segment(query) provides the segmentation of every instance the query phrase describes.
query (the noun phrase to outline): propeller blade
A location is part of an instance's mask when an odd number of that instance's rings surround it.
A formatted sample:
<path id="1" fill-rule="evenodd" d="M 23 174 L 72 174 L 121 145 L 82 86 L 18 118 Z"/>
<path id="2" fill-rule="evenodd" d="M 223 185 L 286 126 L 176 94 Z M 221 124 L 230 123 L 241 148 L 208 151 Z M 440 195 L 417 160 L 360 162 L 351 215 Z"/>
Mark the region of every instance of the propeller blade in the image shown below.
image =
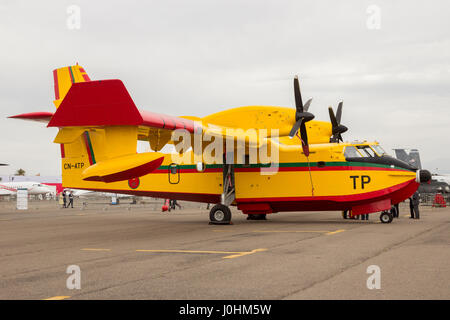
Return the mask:
<path id="1" fill-rule="evenodd" d="M 309 148 L 307 132 L 305 123 L 302 123 L 300 127 L 300 134 L 302 142 L 302 147 L 303 151 L 306 156 L 309 156 Z"/>
<path id="2" fill-rule="evenodd" d="M 342 110 L 343 105 L 343 101 L 340 101 L 337 109 L 336 118 L 338 124 L 342 123 L 341 122 Z"/>
<path id="3" fill-rule="evenodd" d="M 305 112 L 308 111 L 310 105 L 312 101 L 312 98 L 309 98 L 303 107 L 303 109 Z"/>
<path id="4" fill-rule="evenodd" d="M 303 118 L 300 118 L 294 125 L 291 130 L 289 134 L 289 137 L 292 138 L 294 137 L 296 133 L 299 129 L 300 128 L 303 121 Z"/>
<path id="5" fill-rule="evenodd" d="M 294 81 L 294 86 L 295 100 L 297 113 L 302 113 L 303 111 L 303 106 L 302 99 L 300 91 L 298 76 L 295 76 Z M 298 120 L 297 118 L 296 120 Z"/>
<path id="6" fill-rule="evenodd" d="M 331 106 L 328 109 L 331 122 L 332 123 L 332 127 L 333 129 L 337 127 L 338 125 L 337 119 L 336 118 L 334 114 L 334 112 Z"/>

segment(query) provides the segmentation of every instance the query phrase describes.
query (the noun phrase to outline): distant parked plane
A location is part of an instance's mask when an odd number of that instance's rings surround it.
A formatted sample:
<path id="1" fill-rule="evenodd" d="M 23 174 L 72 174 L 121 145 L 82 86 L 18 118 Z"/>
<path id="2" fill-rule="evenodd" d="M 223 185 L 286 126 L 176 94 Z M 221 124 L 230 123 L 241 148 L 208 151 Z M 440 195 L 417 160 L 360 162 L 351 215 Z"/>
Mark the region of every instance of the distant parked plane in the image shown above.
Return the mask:
<path id="1" fill-rule="evenodd" d="M 420 193 L 430 193 L 443 192 L 450 193 L 450 175 L 446 174 L 441 174 L 433 173 L 431 177 L 431 181 L 425 183 L 421 183 L 419 190 Z M 401 160 L 417 168 L 418 169 L 422 169 L 420 154 L 417 149 L 400 149 L 393 149 L 395 153 L 397 159 Z"/>
<path id="2" fill-rule="evenodd" d="M 28 194 L 33 195 L 45 194 L 52 193 L 52 190 L 47 186 L 43 184 L 38 182 L 28 181 L 24 181 L 22 182 L 9 182 L 1 183 L 0 186 L 0 196 L 5 195 L 14 195 L 17 193 L 17 189 L 19 189 L 23 188 L 28 190 Z"/>

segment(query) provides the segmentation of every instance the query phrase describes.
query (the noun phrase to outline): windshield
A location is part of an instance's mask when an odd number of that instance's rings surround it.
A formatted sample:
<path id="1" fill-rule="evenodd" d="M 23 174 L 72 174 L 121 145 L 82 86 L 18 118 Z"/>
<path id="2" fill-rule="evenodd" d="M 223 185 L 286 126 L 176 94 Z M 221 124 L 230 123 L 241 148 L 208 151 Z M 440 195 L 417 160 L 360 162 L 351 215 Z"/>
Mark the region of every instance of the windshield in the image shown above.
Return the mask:
<path id="1" fill-rule="evenodd" d="M 378 145 L 372 145 L 371 147 L 374 149 L 379 156 L 387 155 L 386 151 L 380 146 Z"/>

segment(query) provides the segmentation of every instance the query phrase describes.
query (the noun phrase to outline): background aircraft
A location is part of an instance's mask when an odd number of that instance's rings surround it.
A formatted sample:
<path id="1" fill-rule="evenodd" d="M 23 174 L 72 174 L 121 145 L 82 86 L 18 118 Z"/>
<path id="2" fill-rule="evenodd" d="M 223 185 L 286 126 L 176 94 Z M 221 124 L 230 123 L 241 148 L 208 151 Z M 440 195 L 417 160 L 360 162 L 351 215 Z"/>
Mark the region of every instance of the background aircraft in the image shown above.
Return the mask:
<path id="1" fill-rule="evenodd" d="M 52 189 L 45 185 L 38 182 L 30 181 L 26 181 L 22 182 L 9 182 L 1 183 L 0 186 L 0 195 L 14 195 L 17 193 L 17 189 L 19 189 L 24 188 L 28 190 L 28 194 L 31 195 L 37 195 L 41 194 L 44 195 L 50 193 L 52 193 Z"/>
<path id="2" fill-rule="evenodd" d="M 441 192 L 450 193 L 450 175 L 432 173 L 431 177 L 431 181 L 427 183 L 422 183 L 419 187 L 419 193 L 434 193 Z M 411 166 L 415 166 L 416 168 L 421 169 L 422 167 L 419 150 L 415 149 L 411 149 L 399 148 L 397 149 L 393 149 L 397 158 L 398 159 L 410 164 Z"/>

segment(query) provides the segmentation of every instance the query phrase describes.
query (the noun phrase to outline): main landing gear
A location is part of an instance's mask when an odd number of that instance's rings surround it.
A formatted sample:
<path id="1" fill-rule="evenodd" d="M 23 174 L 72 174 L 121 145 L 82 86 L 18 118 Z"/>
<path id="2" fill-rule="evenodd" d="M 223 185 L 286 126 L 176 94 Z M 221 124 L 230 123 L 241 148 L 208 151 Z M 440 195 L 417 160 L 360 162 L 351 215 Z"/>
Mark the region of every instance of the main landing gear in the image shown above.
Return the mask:
<path id="1" fill-rule="evenodd" d="M 228 206 L 226 206 L 222 204 L 216 204 L 210 211 L 210 224 L 231 224 L 231 218 L 232 216 L 231 211 Z"/>
<path id="2" fill-rule="evenodd" d="M 235 200 L 235 189 L 234 172 L 234 168 L 232 164 L 225 164 L 223 167 L 223 192 L 221 196 L 221 203 L 214 206 L 210 211 L 210 224 L 231 224 L 231 211 L 228 206 Z M 224 155 L 224 163 L 226 163 L 226 158 Z"/>

